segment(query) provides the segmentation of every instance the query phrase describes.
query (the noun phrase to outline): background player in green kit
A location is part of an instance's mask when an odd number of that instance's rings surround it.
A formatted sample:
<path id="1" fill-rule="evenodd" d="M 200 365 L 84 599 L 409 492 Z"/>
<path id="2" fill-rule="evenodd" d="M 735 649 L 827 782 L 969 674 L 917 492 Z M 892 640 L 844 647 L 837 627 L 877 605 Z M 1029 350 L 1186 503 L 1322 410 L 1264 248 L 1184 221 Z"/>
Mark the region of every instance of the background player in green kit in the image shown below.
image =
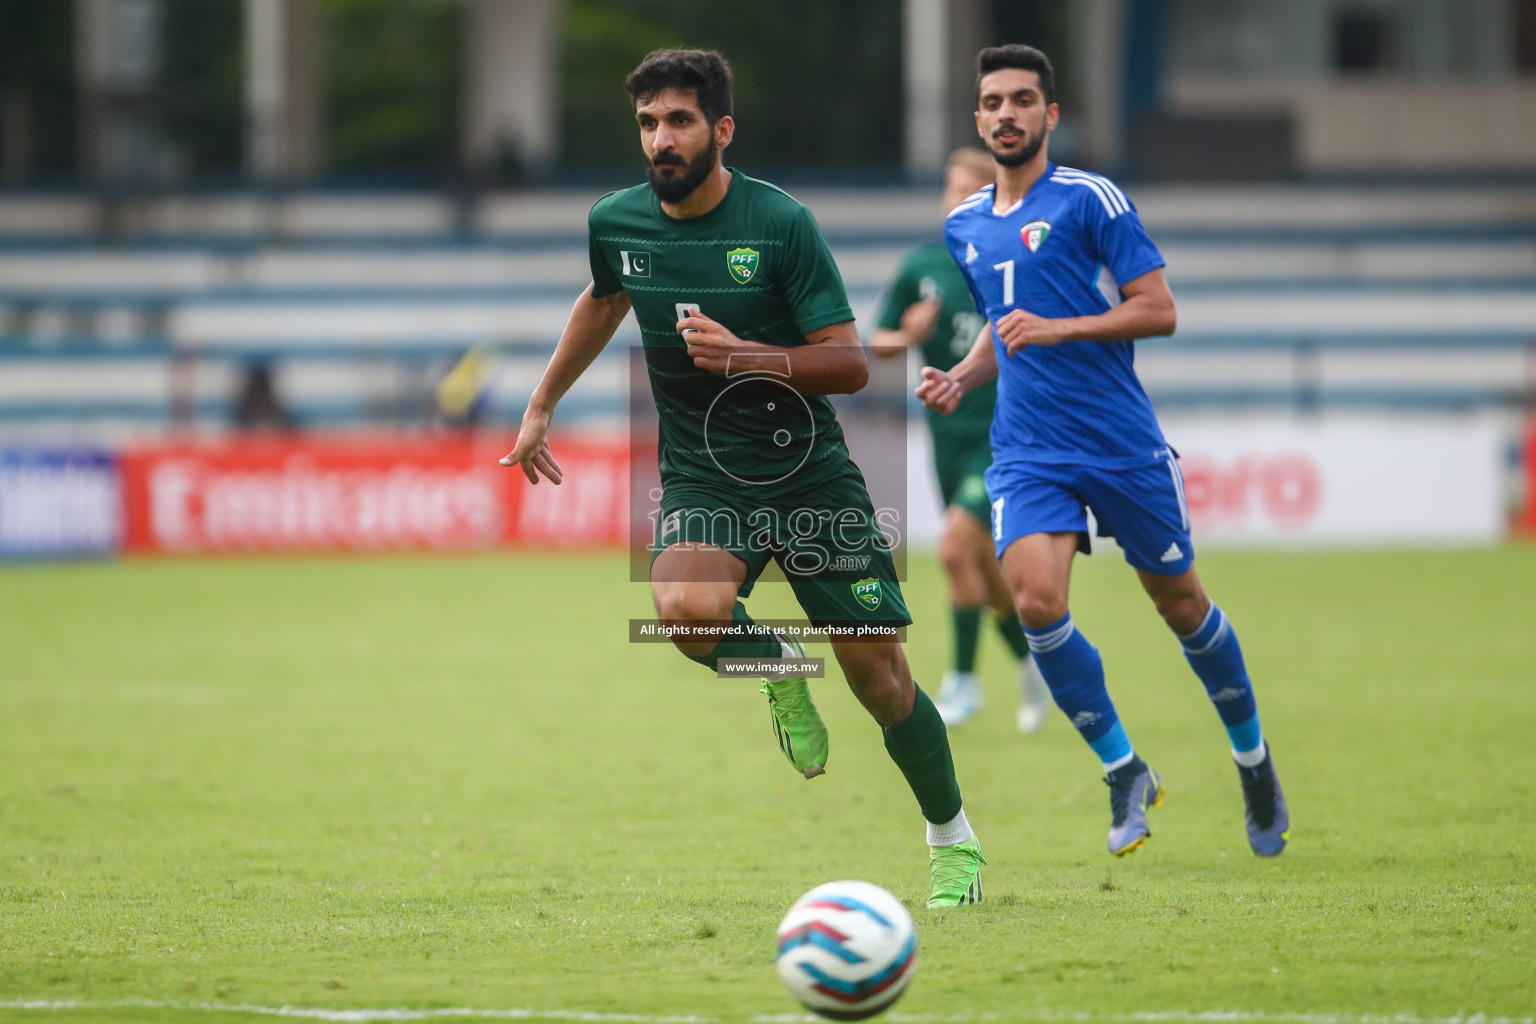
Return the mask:
<path id="1" fill-rule="evenodd" d="M 990 503 L 983 476 L 991 464 L 990 429 L 997 390 L 994 384 L 967 395 L 951 417 L 928 412 L 935 467 L 945 511 L 938 548 L 949 586 L 953 626 L 953 662 L 934 701 L 947 725 L 963 724 L 982 707 L 982 686 L 974 671 L 982 614 L 989 605 L 1001 635 L 1019 661 L 1018 728 L 1030 734 L 1043 725 L 1051 706 L 1049 690 L 1029 654 L 1028 643 L 993 548 L 990 532 Z M 919 346 L 924 364 L 948 369 L 969 353 L 988 320 L 976 312 L 966 281 L 941 240 L 908 253 L 886 293 L 871 341 L 878 356 L 891 356 Z M 983 150 L 965 146 L 953 152 L 947 163 L 942 206 L 945 213 L 994 180 L 992 158 Z"/>
<path id="2" fill-rule="evenodd" d="M 717 53 L 670 49 L 649 54 L 625 81 L 639 127 L 649 182 L 599 199 L 588 218 L 592 284 L 578 299 L 521 424 L 516 446 L 501 463 L 521 466 L 531 484 L 562 477 L 546 438 L 557 402 L 604 347 L 631 308 L 639 325 L 659 423 L 659 466 L 663 489 L 650 573 L 653 600 L 682 654 L 713 669 L 721 658 L 773 659 L 804 656 L 798 641 L 764 630 L 751 620 L 741 602 L 771 559 L 777 561 L 813 624 L 898 626 L 910 623 L 891 559 L 862 476 L 850 457 L 827 394 L 856 392 L 867 383 L 868 368 L 840 276 L 811 213 L 783 191 L 722 165 L 721 152 L 734 137 L 729 67 Z M 930 857 L 930 908 L 980 902 L 981 851 L 964 813 L 943 720 L 928 697 L 915 685 L 899 641 L 832 639 L 832 649 L 854 694 L 882 727 L 886 749 L 907 780 L 926 820 Z M 829 741 L 804 677 L 765 681 L 775 734 L 792 765 L 808 779 L 824 773 Z"/>

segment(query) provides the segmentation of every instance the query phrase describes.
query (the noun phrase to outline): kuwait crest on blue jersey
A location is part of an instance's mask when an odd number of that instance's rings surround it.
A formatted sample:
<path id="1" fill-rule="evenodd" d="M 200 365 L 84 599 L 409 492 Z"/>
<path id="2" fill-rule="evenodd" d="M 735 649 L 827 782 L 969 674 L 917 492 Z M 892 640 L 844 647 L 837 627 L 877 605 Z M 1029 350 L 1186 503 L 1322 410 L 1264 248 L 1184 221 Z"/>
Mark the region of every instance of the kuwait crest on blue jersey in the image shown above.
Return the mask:
<path id="1" fill-rule="evenodd" d="M 1021 237 L 1028 250 L 1035 253 L 1044 243 L 1050 231 L 1050 224 L 1043 220 L 1035 220 L 1024 225 L 1021 229 Z"/>

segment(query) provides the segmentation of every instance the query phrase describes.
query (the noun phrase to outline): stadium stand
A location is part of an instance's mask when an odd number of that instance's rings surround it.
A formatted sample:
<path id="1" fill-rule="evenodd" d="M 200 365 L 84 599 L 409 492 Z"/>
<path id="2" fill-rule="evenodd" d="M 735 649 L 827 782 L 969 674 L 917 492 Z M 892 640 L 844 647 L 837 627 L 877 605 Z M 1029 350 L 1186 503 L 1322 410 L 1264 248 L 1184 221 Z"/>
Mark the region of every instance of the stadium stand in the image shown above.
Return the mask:
<path id="1" fill-rule="evenodd" d="M 477 200 L 432 194 L 258 193 L 132 197 L 8 193 L 0 205 L 0 436 L 105 440 L 187 426 L 227 430 L 245 366 L 271 361 L 280 397 L 301 427 L 413 425 L 432 417 L 432 387 L 466 349 L 478 345 L 492 354 L 484 421 L 515 423 L 576 293 L 586 281 L 585 217 L 594 194 L 574 191 L 488 195 Z M 1536 395 L 1536 185 L 1342 185 L 1151 187 L 1129 189 L 1166 258 L 1180 308 L 1179 333 L 1139 348 L 1140 372 L 1160 409 L 1263 407 L 1451 410 L 1528 407 Z M 862 321 L 902 252 L 936 235 L 939 218 L 928 190 L 842 189 L 803 192 L 833 245 Z M 565 424 L 613 422 L 626 384 L 626 362 L 613 350 L 580 383 L 561 411 Z M 638 340 L 628 325 L 619 340 Z"/>

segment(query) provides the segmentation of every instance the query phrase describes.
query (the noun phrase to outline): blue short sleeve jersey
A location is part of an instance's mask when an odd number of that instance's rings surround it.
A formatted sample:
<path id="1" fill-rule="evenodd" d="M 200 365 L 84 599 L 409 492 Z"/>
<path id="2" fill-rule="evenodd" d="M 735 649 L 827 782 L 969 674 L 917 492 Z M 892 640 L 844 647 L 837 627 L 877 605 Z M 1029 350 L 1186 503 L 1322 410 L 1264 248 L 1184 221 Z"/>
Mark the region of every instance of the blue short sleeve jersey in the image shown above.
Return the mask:
<path id="1" fill-rule="evenodd" d="M 946 244 L 966 278 L 978 310 L 992 321 L 994 348 L 999 369 L 998 394 L 991 435 L 995 463 L 1032 462 L 1126 468 L 1154 463 L 1167 448 L 1150 402 L 1134 371 L 1134 342 L 1067 341 L 1054 346 L 1030 347 L 1011 358 L 997 334 L 996 321 L 1014 308 L 1047 318 L 1097 315 L 1110 308 L 1096 284 L 1103 265 L 1121 285 L 1166 264 L 1142 226 L 1134 206 L 1112 182 L 1098 175 L 1051 164 L 1018 204 L 1004 212 L 994 211 L 994 185 L 981 189 L 950 213 L 945 228 Z"/>

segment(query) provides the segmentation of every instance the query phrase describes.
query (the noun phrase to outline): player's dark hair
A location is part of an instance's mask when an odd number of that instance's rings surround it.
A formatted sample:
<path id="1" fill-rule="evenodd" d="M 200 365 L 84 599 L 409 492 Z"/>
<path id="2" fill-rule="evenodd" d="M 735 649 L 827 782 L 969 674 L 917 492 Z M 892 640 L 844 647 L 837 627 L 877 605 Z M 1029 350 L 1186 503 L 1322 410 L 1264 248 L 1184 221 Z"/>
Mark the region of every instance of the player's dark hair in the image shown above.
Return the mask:
<path id="1" fill-rule="evenodd" d="M 624 88 L 634 105 L 647 101 L 666 89 L 690 90 L 694 92 L 699 107 L 711 127 L 722 117 L 733 115 L 732 77 L 729 65 L 723 56 L 713 51 L 681 49 L 652 50 L 626 78 Z"/>
<path id="2" fill-rule="evenodd" d="M 1048 56 L 1039 49 L 1023 44 L 1008 44 L 1001 46 L 984 48 L 977 54 L 976 99 L 979 108 L 982 78 L 998 70 L 1012 68 L 1037 72 L 1045 103 L 1050 104 L 1057 102 L 1053 68 Z"/>

